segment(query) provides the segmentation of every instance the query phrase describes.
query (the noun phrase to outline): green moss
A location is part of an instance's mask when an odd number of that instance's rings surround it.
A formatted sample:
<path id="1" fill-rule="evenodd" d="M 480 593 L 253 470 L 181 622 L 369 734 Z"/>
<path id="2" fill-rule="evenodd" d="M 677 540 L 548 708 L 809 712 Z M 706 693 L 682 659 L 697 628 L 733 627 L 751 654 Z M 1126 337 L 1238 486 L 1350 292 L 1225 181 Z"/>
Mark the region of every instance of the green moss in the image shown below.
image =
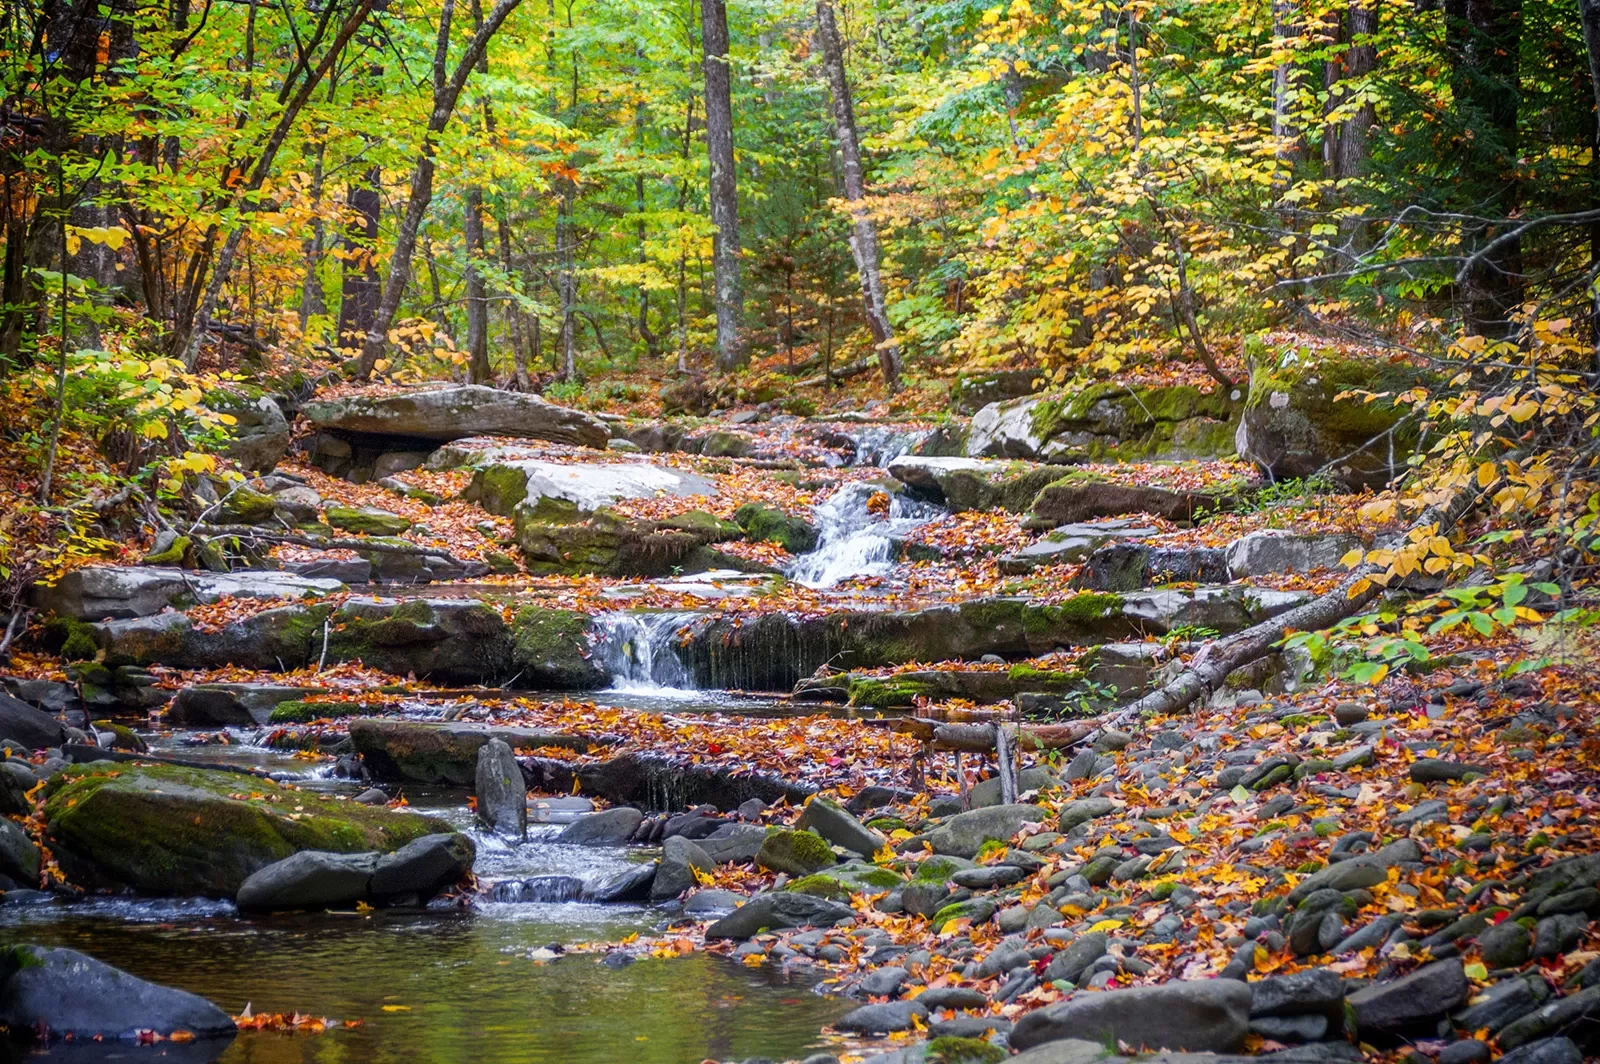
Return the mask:
<path id="1" fill-rule="evenodd" d="M 761 847 L 756 860 L 761 867 L 795 876 L 807 876 L 832 867 L 837 863 L 828 843 L 812 831 L 779 830 L 768 834 Z"/>
<path id="2" fill-rule="evenodd" d="M 519 503 L 523 502 L 527 495 L 527 472 L 516 465 L 495 464 L 480 468 L 474 472 L 471 482 L 463 493 L 464 498 L 476 502 L 488 512 L 502 516 L 511 516 Z"/>
<path id="3" fill-rule="evenodd" d="M 924 1049 L 924 1059 L 931 1064 L 998 1064 L 1006 1058 L 1006 1053 L 997 1046 L 983 1040 L 950 1036 L 941 1036 L 931 1040 Z"/>
<path id="4" fill-rule="evenodd" d="M 152 552 L 143 559 L 142 564 L 161 566 L 180 566 L 192 542 L 190 538 L 185 536 L 180 536 L 175 538 L 166 550 L 159 552 Z"/>
<path id="5" fill-rule="evenodd" d="M 412 522 L 405 517 L 372 507 L 328 506 L 324 512 L 327 522 L 333 527 L 350 533 L 379 536 L 399 535 L 411 527 Z"/>
<path id="6" fill-rule="evenodd" d="M 808 523 L 799 518 L 791 516 L 776 508 L 756 503 L 746 503 L 735 512 L 734 519 L 752 541 L 761 542 L 766 541 L 777 542 L 792 554 L 804 554 L 814 549 L 818 540 L 816 530 Z"/>
<path id="7" fill-rule="evenodd" d="M 848 898 L 852 892 L 843 883 L 831 876 L 819 873 L 792 881 L 785 889 L 790 892 L 810 895 L 820 897 L 838 899 Z"/>
<path id="8" fill-rule="evenodd" d="M 1099 620 L 1121 611 L 1125 600 L 1121 595 L 1113 593 L 1089 592 L 1082 592 L 1052 608 L 1059 618 L 1076 622 L 1087 622 Z"/>
<path id="9" fill-rule="evenodd" d="M 925 859 L 918 866 L 914 877 L 914 881 L 935 882 L 941 882 L 947 879 L 957 871 L 967 866 L 946 858 L 937 856 Z"/>
<path id="10" fill-rule="evenodd" d="M 1080 673 L 1049 669 L 1043 669 L 1025 664 L 1012 665 L 1008 672 L 1008 676 L 1016 686 L 1017 690 L 1039 691 L 1056 689 L 1068 686 L 1082 678 Z"/>
<path id="11" fill-rule="evenodd" d="M 249 873 L 304 848 L 337 852 L 390 851 L 423 836 L 450 830 L 445 823 L 420 815 L 367 807 L 285 787 L 269 780 L 175 766 L 99 762 L 68 767 L 50 778 L 45 787 L 46 840 L 72 880 L 84 885 L 120 885 L 155 893 L 231 896 Z"/>
<path id="12" fill-rule="evenodd" d="M 274 499 L 270 496 L 242 484 L 231 490 L 221 508 L 221 514 L 224 518 L 245 523 L 255 523 L 271 517 L 276 507 Z"/>
<path id="13" fill-rule="evenodd" d="M 385 704 L 370 705 L 358 702 L 321 702 L 298 700 L 290 700 L 278 704 L 269 714 L 269 723 L 304 723 L 320 719 L 332 719 L 383 711 Z"/>
<path id="14" fill-rule="evenodd" d="M 95 630 L 89 623 L 70 617 L 55 617 L 46 626 L 47 641 L 59 645 L 58 653 L 63 661 L 86 661 L 94 659 L 100 651 L 95 636 Z"/>
<path id="15" fill-rule="evenodd" d="M 1008 849 L 1008 843 L 998 840 L 990 840 L 983 843 L 976 856 L 976 860 L 981 863 L 988 858 L 1002 854 Z"/>
<path id="16" fill-rule="evenodd" d="M 903 830 L 907 828 L 906 822 L 900 818 L 890 816 L 874 817 L 866 822 L 866 826 L 870 827 L 887 835 L 896 830 Z"/>
<path id="17" fill-rule="evenodd" d="M 725 521 L 708 512 L 696 510 L 687 512 L 662 522 L 663 527 L 696 535 L 706 542 L 721 542 L 742 539 L 746 532 L 736 523 Z"/>
<path id="18" fill-rule="evenodd" d="M 881 679 L 868 677 L 852 676 L 848 683 L 849 705 L 876 708 L 904 708 L 914 706 L 919 697 L 934 697 L 938 695 L 937 685 L 925 681 L 897 679 L 893 677 Z"/>

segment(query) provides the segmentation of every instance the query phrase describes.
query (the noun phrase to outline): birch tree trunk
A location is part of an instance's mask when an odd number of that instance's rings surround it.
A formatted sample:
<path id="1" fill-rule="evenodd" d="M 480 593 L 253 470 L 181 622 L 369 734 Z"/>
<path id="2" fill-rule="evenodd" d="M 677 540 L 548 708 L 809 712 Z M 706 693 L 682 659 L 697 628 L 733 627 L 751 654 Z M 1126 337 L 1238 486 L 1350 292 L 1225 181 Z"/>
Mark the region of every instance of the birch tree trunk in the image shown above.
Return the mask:
<path id="1" fill-rule="evenodd" d="M 891 392 L 898 388 L 901 365 L 900 350 L 887 315 L 878 236 L 866 206 L 860 147 L 850 90 L 844 66 L 843 48 L 830 0 L 817 0 L 818 36 L 833 104 L 833 115 L 840 155 L 846 204 L 852 219 L 850 246 L 858 271 L 868 322 L 875 344 L 884 381 Z"/>
<path id="2" fill-rule="evenodd" d="M 717 367 L 728 372 L 747 364 L 748 356 L 743 344 L 743 300 L 741 270 L 741 254 L 731 104 L 731 74 L 728 55 L 729 43 L 725 0 L 703 0 L 701 8 L 706 120 L 706 139 L 710 168 L 710 216 L 717 230 L 713 250 L 714 301 L 717 327 Z"/>

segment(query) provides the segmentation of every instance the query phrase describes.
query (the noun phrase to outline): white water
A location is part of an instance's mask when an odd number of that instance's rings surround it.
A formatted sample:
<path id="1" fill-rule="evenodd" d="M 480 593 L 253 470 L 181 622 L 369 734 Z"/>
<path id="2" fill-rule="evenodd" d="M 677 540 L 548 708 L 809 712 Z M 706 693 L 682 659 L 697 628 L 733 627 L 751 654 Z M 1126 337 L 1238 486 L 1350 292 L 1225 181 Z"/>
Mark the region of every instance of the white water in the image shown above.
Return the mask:
<path id="1" fill-rule="evenodd" d="M 904 430 L 880 427 L 867 427 L 850 434 L 856 445 L 856 453 L 851 463 L 855 467 L 865 466 L 886 467 L 891 461 L 908 453 L 930 435 L 929 430 Z"/>
<path id="2" fill-rule="evenodd" d="M 596 651 L 612 678 L 611 692 L 683 699 L 702 697 L 690 672 L 676 652 L 679 631 L 694 618 L 694 614 L 665 612 L 651 613 L 630 611 L 605 614 L 595 618 L 603 637 Z"/>
<path id="3" fill-rule="evenodd" d="M 819 542 L 814 551 L 796 558 L 788 570 L 789 579 L 812 588 L 829 588 L 845 580 L 886 574 L 898 561 L 898 540 L 939 513 L 936 508 L 891 494 L 887 513 L 871 513 L 867 501 L 882 489 L 870 483 L 857 482 L 843 487 L 814 509 L 813 518 L 819 530 Z"/>

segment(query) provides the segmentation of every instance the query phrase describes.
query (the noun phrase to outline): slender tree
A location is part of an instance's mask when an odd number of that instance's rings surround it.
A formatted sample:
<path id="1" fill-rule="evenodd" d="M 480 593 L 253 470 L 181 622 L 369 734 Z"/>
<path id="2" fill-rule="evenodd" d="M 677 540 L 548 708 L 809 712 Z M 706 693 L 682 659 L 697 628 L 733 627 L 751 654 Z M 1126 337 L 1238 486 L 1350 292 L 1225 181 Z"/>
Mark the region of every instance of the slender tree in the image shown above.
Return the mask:
<path id="1" fill-rule="evenodd" d="M 713 251 L 713 275 L 717 341 L 717 368 L 727 371 L 736 369 L 749 361 L 743 340 L 743 296 L 738 201 L 734 149 L 728 29 L 725 0 L 702 0 L 702 41 L 705 91 L 706 141 L 710 167 L 710 197 L 711 219 L 716 229 Z"/>
<path id="2" fill-rule="evenodd" d="M 886 386 L 892 391 L 898 387 L 901 368 L 900 350 L 887 314 L 878 235 L 866 205 L 862 161 L 852 99 L 844 65 L 843 46 L 829 0 L 817 0 L 818 38 L 833 105 L 833 116 L 840 157 L 846 205 L 852 220 L 850 247 L 858 271 L 866 316 L 877 350 L 880 367 Z"/>

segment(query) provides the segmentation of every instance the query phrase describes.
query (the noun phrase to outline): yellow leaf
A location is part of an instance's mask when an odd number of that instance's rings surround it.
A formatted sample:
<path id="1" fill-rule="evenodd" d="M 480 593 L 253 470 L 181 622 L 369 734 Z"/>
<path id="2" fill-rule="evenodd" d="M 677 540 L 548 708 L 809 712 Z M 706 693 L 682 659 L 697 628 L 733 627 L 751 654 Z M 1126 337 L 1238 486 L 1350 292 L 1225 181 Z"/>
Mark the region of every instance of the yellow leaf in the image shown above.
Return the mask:
<path id="1" fill-rule="evenodd" d="M 1098 921 L 1090 926 L 1089 930 L 1092 932 L 1099 932 L 1116 930 L 1122 927 L 1124 923 L 1121 919 L 1110 918 Z"/>
<path id="2" fill-rule="evenodd" d="M 1364 551 L 1360 548 L 1355 548 L 1345 554 L 1340 560 L 1340 564 L 1347 568 L 1354 568 L 1361 564 L 1364 557 Z"/>
<path id="3" fill-rule="evenodd" d="M 1497 476 L 1497 470 L 1494 462 L 1484 462 L 1477 468 L 1477 482 L 1480 488 L 1487 488 L 1493 484 Z"/>

